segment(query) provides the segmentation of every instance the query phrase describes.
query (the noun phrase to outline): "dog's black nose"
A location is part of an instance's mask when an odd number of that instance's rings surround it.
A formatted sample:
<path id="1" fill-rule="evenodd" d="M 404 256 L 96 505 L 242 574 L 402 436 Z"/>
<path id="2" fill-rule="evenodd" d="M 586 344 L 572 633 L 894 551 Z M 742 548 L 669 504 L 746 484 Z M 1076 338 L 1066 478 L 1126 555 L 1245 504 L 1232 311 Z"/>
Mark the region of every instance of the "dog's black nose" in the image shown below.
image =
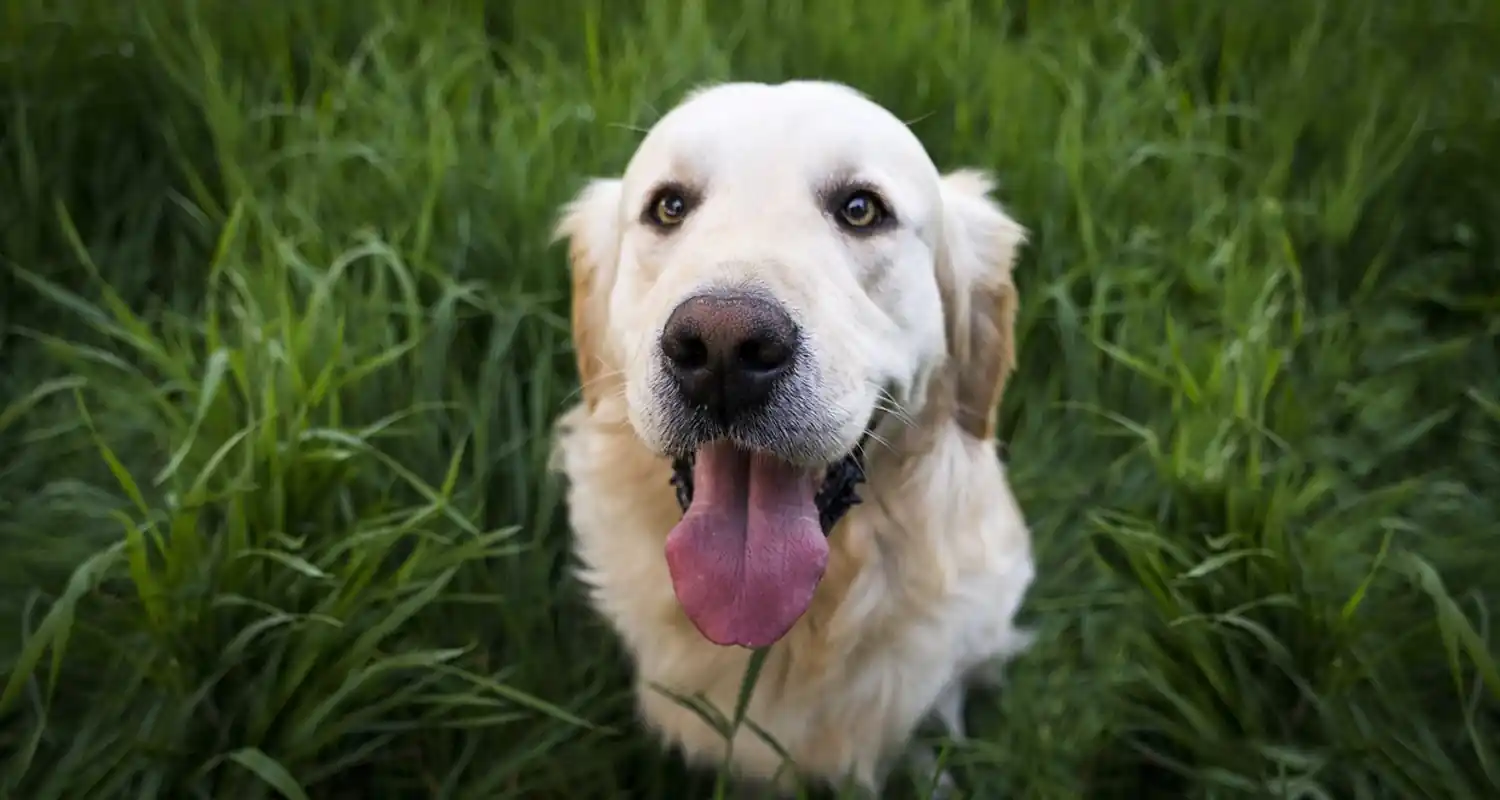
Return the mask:
<path id="1" fill-rule="evenodd" d="M 798 344 L 799 330 L 790 315 L 777 302 L 757 294 L 737 292 L 699 295 L 685 300 L 672 312 L 664 328 L 660 344 L 667 368 L 688 404 L 705 412 L 722 425 L 732 424 L 736 419 L 765 405 L 778 381 L 790 371 Z"/>

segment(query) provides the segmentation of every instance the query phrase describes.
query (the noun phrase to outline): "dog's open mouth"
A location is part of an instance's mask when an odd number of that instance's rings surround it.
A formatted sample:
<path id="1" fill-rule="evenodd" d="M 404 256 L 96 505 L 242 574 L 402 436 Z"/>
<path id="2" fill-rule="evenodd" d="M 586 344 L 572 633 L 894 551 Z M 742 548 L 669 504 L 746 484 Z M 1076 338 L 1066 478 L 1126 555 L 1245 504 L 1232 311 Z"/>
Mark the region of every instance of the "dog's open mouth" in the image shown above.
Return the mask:
<path id="1" fill-rule="evenodd" d="M 749 451 L 722 439 L 702 446 L 694 456 L 675 461 L 673 482 L 685 515 L 667 538 L 666 556 L 678 601 L 703 636 L 718 645 L 768 646 L 785 635 L 808 608 L 826 567 L 829 551 L 826 536 L 847 510 L 860 501 L 855 489 L 865 476 L 859 448 L 822 472 L 799 467 L 768 453 Z"/>

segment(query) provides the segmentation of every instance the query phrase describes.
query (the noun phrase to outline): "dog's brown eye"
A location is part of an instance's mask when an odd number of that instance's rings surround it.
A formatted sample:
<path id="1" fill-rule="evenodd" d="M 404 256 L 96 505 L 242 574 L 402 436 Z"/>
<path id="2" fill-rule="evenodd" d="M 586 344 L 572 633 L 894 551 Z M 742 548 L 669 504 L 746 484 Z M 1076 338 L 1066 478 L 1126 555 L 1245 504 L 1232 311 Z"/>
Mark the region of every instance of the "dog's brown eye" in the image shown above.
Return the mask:
<path id="1" fill-rule="evenodd" d="M 674 226 L 681 223 L 687 214 L 688 208 L 687 200 L 680 194 L 672 191 L 665 191 L 656 198 L 651 214 L 653 221 L 660 225 L 667 227 Z"/>
<path id="2" fill-rule="evenodd" d="M 845 199 L 838 212 L 841 221 L 848 226 L 857 229 L 867 229 L 875 226 L 882 222 L 886 215 L 885 209 L 877 197 L 870 192 L 861 190 L 855 192 Z"/>

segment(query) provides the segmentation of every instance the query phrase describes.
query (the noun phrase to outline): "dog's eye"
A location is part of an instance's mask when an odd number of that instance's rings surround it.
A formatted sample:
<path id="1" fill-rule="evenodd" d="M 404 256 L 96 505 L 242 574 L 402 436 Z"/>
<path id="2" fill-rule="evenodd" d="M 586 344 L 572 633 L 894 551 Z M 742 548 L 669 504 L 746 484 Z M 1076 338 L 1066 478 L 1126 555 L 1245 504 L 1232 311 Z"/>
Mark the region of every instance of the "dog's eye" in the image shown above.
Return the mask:
<path id="1" fill-rule="evenodd" d="M 652 222 L 664 227 L 670 227 L 680 224 L 685 218 L 689 210 L 689 203 L 682 193 L 667 188 L 657 194 L 650 209 L 650 218 Z"/>
<path id="2" fill-rule="evenodd" d="M 877 226 L 887 218 L 887 212 L 879 198 L 869 191 L 857 190 L 845 198 L 837 213 L 839 220 L 850 228 L 864 230 Z"/>

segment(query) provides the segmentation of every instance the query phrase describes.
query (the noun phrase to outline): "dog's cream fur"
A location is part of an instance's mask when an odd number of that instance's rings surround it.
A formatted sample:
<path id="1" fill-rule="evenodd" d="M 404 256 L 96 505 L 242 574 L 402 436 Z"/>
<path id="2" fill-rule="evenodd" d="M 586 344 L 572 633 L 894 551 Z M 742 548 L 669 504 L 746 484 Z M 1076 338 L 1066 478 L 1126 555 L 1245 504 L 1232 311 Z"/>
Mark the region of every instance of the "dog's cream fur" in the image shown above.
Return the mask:
<path id="1" fill-rule="evenodd" d="M 996 452 L 993 415 L 1014 360 L 1013 325 L 1018 302 L 1010 273 L 1025 232 L 989 198 L 990 181 L 975 171 L 939 174 L 919 142 L 899 120 L 849 88 L 821 81 L 778 84 L 724 84 L 695 93 L 652 128 L 620 179 L 596 179 L 565 209 L 558 234 L 569 240 L 574 289 L 572 323 L 584 399 L 557 423 L 556 466 L 568 479 L 569 516 L 591 601 L 622 637 L 635 662 L 640 710 L 646 723 L 696 763 L 716 767 L 725 756 L 725 742 L 699 717 L 653 687 L 702 697 L 730 715 L 751 653 L 707 642 L 679 608 L 663 554 L 665 536 L 682 516 L 669 483 L 670 414 L 664 412 L 656 339 L 675 304 L 705 286 L 752 280 L 791 309 L 805 332 L 810 362 L 793 426 L 819 432 L 800 444 L 809 459 L 829 464 L 851 451 L 876 407 L 888 411 L 867 451 L 863 500 L 831 531 L 829 565 L 810 609 L 769 653 L 747 714 L 790 754 L 796 773 L 836 783 L 850 778 L 875 792 L 921 721 L 935 713 L 959 737 L 965 687 L 1026 649 L 1031 637 L 1013 621 L 1034 573 L 1028 530 Z M 830 177 L 851 176 L 879 188 L 898 221 L 894 230 L 853 238 L 834 224 L 814 196 Z M 655 185 L 667 178 L 693 186 L 702 199 L 680 229 L 665 237 L 640 220 Z M 746 725 L 732 745 L 732 769 L 748 780 L 785 775 L 780 757 Z"/>

